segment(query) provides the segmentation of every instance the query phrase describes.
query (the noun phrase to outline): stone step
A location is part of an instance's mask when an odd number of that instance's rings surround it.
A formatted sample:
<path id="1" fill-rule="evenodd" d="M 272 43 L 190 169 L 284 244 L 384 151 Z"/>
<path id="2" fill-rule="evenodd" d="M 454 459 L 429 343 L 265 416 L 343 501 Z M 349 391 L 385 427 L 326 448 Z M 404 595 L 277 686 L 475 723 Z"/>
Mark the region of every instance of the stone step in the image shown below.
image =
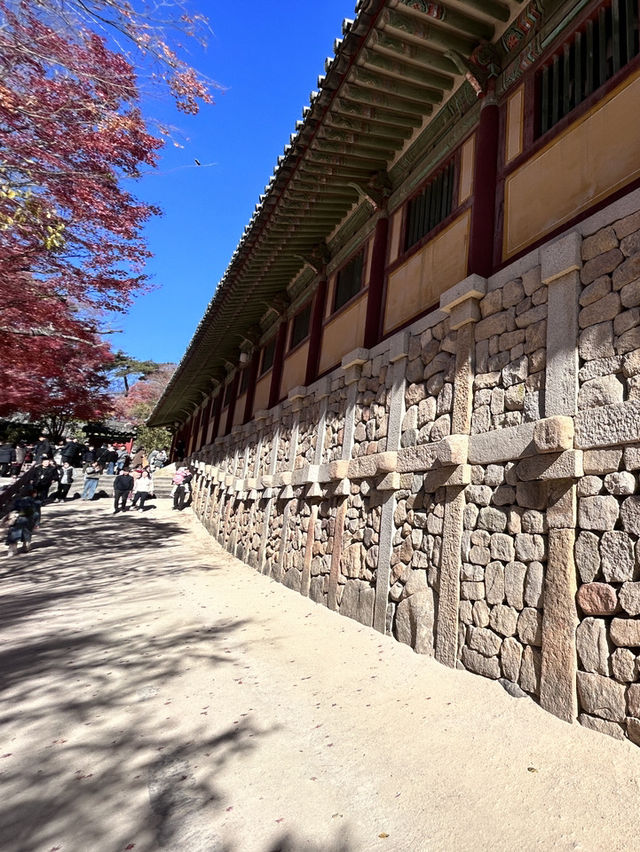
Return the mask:
<path id="1" fill-rule="evenodd" d="M 171 493 L 172 485 L 171 477 L 154 477 L 154 493 L 157 498 L 169 498 Z M 113 481 L 115 477 L 103 474 L 99 479 L 97 491 L 105 491 L 110 495 L 113 490 Z"/>

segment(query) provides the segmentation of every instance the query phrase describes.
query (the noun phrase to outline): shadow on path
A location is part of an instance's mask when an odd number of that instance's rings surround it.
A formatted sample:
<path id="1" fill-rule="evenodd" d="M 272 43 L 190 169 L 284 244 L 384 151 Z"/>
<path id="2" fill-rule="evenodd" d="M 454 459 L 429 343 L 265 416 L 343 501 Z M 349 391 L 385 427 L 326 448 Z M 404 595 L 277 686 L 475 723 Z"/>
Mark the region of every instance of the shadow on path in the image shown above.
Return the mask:
<path id="1" fill-rule="evenodd" d="M 224 793 L 218 781 L 225 763 L 256 747 L 256 739 L 271 734 L 245 713 L 229 726 L 213 685 L 220 667 L 240 666 L 235 636 L 247 622 L 213 615 L 205 601 L 200 606 L 201 617 L 183 616 L 178 585 L 174 604 L 167 613 L 167 586 L 186 572 L 214 569 L 200 551 L 187 546 L 188 535 L 184 522 L 155 518 L 150 523 L 144 515 L 103 516 L 92 507 L 79 511 L 68 506 L 46 507 L 32 552 L 0 563 L 2 590 L 0 597 L 0 725 L 4 733 L 0 767 L 0 837 L 16 839 L 11 848 L 20 852 L 61 849 L 131 849 L 230 850 L 213 831 L 212 808 L 224 810 Z M 186 704 L 194 714 L 189 727 L 180 708 Z M 116 815 L 133 810 L 137 817 L 118 819 Z M 198 677 L 197 687 L 187 675 L 192 668 Z"/>

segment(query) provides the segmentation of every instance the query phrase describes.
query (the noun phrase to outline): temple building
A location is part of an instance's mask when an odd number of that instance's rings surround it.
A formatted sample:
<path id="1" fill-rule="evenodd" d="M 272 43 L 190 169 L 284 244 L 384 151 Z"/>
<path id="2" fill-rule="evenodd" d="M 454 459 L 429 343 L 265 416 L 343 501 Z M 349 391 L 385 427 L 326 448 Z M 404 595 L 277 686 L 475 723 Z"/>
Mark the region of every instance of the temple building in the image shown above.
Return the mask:
<path id="1" fill-rule="evenodd" d="M 292 134 L 178 370 L 152 415 L 151 423 L 174 428 L 174 456 L 187 456 L 197 469 L 193 509 L 209 532 L 235 556 L 301 594 L 451 665 L 502 681 L 514 694 L 526 693 L 561 718 L 640 743 L 640 58 L 638 0 L 361 0 Z"/>

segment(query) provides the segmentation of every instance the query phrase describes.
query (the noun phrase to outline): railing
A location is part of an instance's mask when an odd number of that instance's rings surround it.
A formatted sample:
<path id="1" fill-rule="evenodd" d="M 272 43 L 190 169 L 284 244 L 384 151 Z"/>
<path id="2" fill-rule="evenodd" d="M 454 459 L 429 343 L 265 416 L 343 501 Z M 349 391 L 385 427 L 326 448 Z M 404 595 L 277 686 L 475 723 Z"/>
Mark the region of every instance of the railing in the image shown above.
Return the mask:
<path id="1" fill-rule="evenodd" d="M 540 96 L 539 101 L 539 135 L 543 134 L 620 70 L 640 52 L 640 45 L 637 0 L 614 0 L 609 6 L 600 9 L 595 17 L 587 22 L 583 28 L 575 34 L 539 73 Z"/>
<path id="2" fill-rule="evenodd" d="M 453 205 L 453 195 L 455 171 L 455 162 L 453 161 L 444 169 L 425 187 L 421 193 L 410 201 L 408 205 L 405 250 L 407 250 L 432 230 L 451 213 Z"/>

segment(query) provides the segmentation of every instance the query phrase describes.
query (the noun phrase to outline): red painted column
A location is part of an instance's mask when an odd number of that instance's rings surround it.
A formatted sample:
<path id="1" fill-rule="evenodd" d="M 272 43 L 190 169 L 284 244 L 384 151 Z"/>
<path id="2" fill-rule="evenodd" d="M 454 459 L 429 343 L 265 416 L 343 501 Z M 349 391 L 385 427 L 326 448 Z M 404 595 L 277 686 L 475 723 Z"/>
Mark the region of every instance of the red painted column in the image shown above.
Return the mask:
<path id="1" fill-rule="evenodd" d="M 476 134 L 474 180 L 474 194 L 470 230 L 470 240 L 468 262 L 468 274 L 476 273 L 486 278 L 493 272 L 493 254 L 495 239 L 496 217 L 496 187 L 499 144 L 499 109 L 492 91 L 486 96 L 480 115 L 480 120 Z"/>
<path id="2" fill-rule="evenodd" d="M 212 440 L 215 441 L 219 431 L 223 404 L 224 390 L 224 386 L 221 386 L 217 395 L 214 401 L 214 426 L 212 432 Z"/>
<path id="3" fill-rule="evenodd" d="M 247 368 L 249 372 L 247 387 L 247 393 L 243 420 L 243 424 L 249 422 L 252 418 L 255 393 L 255 387 L 257 378 L 260 356 L 260 350 L 258 347 L 254 353 L 250 364 Z"/>
<path id="4" fill-rule="evenodd" d="M 305 385 L 308 386 L 313 383 L 318 376 L 322 343 L 323 322 L 326 306 L 328 287 L 327 279 L 323 276 L 319 282 L 316 292 L 311 317 L 309 345 L 305 377 Z"/>
<path id="5" fill-rule="evenodd" d="M 200 448 L 200 428 L 202 421 L 202 415 L 203 413 L 201 409 L 199 409 L 194 419 L 193 428 L 193 446 L 191 452 L 197 452 Z"/>
<path id="6" fill-rule="evenodd" d="M 377 221 L 375 231 L 370 272 L 364 338 L 364 347 L 368 349 L 372 347 L 379 341 L 381 334 L 381 328 L 385 274 L 389 225 L 388 215 L 385 210 Z"/>
<path id="7" fill-rule="evenodd" d="M 232 427 L 235 410 L 237 393 L 239 384 L 240 375 L 240 371 L 237 369 L 231 383 L 230 398 L 225 429 L 225 434 L 229 433 Z"/>
<path id="8" fill-rule="evenodd" d="M 284 358 L 284 353 L 286 342 L 288 324 L 287 320 L 283 320 L 277 333 L 271 382 L 269 400 L 269 409 L 278 403 L 280 396 L 280 388 L 282 377 Z"/>

